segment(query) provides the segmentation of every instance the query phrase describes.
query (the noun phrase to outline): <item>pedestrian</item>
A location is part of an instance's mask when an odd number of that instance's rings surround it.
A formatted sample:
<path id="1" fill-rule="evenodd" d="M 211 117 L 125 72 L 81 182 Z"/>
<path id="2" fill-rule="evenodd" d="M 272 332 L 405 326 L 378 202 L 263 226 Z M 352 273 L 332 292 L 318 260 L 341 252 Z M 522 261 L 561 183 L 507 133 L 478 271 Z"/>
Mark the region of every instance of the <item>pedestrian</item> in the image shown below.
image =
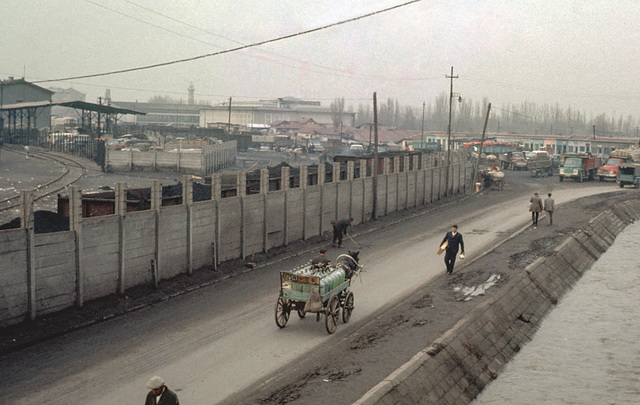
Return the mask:
<path id="1" fill-rule="evenodd" d="M 148 394 L 146 398 L 145 405 L 179 405 L 179 401 L 177 395 L 167 387 L 166 387 L 164 379 L 158 376 L 154 376 L 148 381 L 147 386 L 151 391 Z"/>
<path id="2" fill-rule="evenodd" d="M 551 193 L 548 193 L 548 198 L 545 199 L 544 204 L 544 210 L 547 214 L 549 218 L 549 226 L 553 226 L 553 213 L 555 209 L 555 203 Z"/>
<path id="3" fill-rule="evenodd" d="M 326 257 L 327 251 L 328 250 L 324 249 L 320 249 L 318 255 L 314 257 L 311 261 L 311 264 L 316 267 L 322 267 L 327 266 L 332 262 Z"/>
<path id="4" fill-rule="evenodd" d="M 348 227 L 353 223 L 353 217 L 348 219 L 343 219 L 333 224 L 333 247 L 342 247 L 342 243 L 343 235 L 348 236 L 348 232 L 347 231 Z"/>
<path id="5" fill-rule="evenodd" d="M 542 200 L 538 195 L 538 193 L 534 193 L 530 200 L 530 206 L 529 210 L 532 214 L 532 226 L 537 227 L 538 223 L 539 213 L 543 211 L 543 204 Z"/>
<path id="6" fill-rule="evenodd" d="M 460 257 L 464 259 L 464 244 L 462 234 L 458 232 L 458 226 L 454 224 L 451 231 L 447 232 L 441 243 L 441 245 L 447 242 L 445 255 L 444 259 L 446 266 L 446 274 L 452 274 L 456 259 L 456 255 L 460 249 L 461 253 Z"/>

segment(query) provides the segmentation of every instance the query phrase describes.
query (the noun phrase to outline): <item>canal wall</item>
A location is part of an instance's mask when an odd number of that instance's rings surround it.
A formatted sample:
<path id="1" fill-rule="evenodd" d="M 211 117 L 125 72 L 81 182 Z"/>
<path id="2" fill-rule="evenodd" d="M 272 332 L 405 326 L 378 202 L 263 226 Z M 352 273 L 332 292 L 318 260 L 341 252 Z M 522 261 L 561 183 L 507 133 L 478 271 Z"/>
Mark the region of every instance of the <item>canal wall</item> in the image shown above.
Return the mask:
<path id="1" fill-rule="evenodd" d="M 495 379 L 507 363 L 520 349 L 524 344 L 532 339 L 546 314 L 552 310 L 561 298 L 608 248 L 623 229 L 633 221 L 640 219 L 640 200 L 631 200 L 593 218 L 585 227 L 566 239 L 549 257 L 540 258 L 526 267 L 525 271 L 514 277 L 494 296 L 476 307 L 466 315 L 451 329 L 374 387 L 355 403 L 359 405 L 469 404 L 491 380 Z"/>
<path id="2" fill-rule="evenodd" d="M 160 281 L 203 268 L 217 268 L 221 262 L 246 258 L 295 241 L 308 239 L 332 232 L 332 221 L 352 217 L 354 225 L 395 212 L 431 204 L 444 197 L 465 192 L 468 178 L 464 151 L 456 151 L 452 156 L 452 164 L 447 167 L 441 165 L 443 155 L 381 157 L 382 166 L 376 176 L 367 175 L 366 160 L 361 160 L 357 172 L 353 161 L 347 163 L 345 178 L 341 178 L 340 163 L 334 163 L 331 175 L 313 176 L 306 166 L 300 166 L 300 182 L 282 181 L 273 189 L 267 168 L 260 171 L 259 193 L 248 195 L 247 172 L 237 172 L 233 196 L 223 196 L 221 175 L 217 173 L 212 176 L 211 200 L 193 202 L 193 180 L 187 175 L 183 180 L 182 205 L 162 206 L 162 184 L 156 180 L 151 185 L 150 210 L 126 212 L 126 184 L 117 182 L 115 189 L 114 215 L 82 217 L 82 193 L 76 186 L 69 189 L 69 231 L 41 234 L 34 233 L 32 194 L 22 191 L 21 229 L 0 230 L 0 328 L 73 306 L 81 307 L 87 301 L 115 294 L 123 294 L 129 288 L 143 284 L 158 286 Z M 289 167 L 282 167 L 281 179 L 291 179 Z M 326 173 L 324 164 L 318 166 L 318 173 Z"/>

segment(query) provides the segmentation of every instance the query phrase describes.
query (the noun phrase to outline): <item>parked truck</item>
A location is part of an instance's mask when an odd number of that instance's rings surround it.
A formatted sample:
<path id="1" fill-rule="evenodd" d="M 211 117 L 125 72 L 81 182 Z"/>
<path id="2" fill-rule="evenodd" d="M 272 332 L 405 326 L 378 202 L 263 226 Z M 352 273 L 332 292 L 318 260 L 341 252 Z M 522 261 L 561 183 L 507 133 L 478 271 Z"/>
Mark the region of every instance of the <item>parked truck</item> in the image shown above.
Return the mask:
<path id="1" fill-rule="evenodd" d="M 618 173 L 620 165 L 628 161 L 628 157 L 621 157 L 613 156 L 608 159 L 604 165 L 597 170 L 597 175 L 600 181 L 609 180 L 616 180 Z"/>
<path id="2" fill-rule="evenodd" d="M 526 167 L 530 172 L 532 177 L 538 177 L 553 176 L 553 165 L 551 157 L 547 151 L 534 151 L 532 152 L 526 152 L 525 154 L 527 166 Z"/>
<path id="3" fill-rule="evenodd" d="M 597 169 L 601 166 L 601 158 L 592 156 L 591 154 L 566 154 L 564 157 L 564 161 L 559 170 L 559 181 L 561 182 L 566 178 L 571 178 L 581 182 L 586 179 L 590 180 L 594 180 L 597 173 Z"/>
<path id="4" fill-rule="evenodd" d="M 500 165 L 502 169 L 519 170 L 525 170 L 527 165 L 524 153 L 516 151 L 504 153 L 499 155 L 499 159 Z"/>
<path id="5" fill-rule="evenodd" d="M 614 150 L 604 166 L 599 169 L 597 174 L 601 182 L 607 179 L 616 180 L 617 182 L 617 177 L 620 166 L 624 163 L 640 163 L 640 148 L 636 144 L 626 149 L 622 149 Z"/>

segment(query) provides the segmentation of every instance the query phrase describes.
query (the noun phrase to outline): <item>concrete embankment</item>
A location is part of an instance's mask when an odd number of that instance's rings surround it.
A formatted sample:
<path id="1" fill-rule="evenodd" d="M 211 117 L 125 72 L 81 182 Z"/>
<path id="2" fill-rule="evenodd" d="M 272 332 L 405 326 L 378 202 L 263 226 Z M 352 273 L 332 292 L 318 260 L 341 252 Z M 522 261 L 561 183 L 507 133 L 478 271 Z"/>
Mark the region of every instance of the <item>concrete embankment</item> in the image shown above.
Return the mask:
<path id="1" fill-rule="evenodd" d="M 475 307 L 451 329 L 374 387 L 355 403 L 361 405 L 384 404 L 469 404 L 490 381 L 496 378 L 509 360 L 515 356 L 522 346 L 532 339 L 546 314 L 553 310 L 559 300 L 609 247 L 618 235 L 627 225 L 640 218 L 640 200 L 631 200 L 601 213 L 559 245 L 551 256 L 541 258 L 532 263 L 521 273 L 514 277 L 491 298 Z"/>

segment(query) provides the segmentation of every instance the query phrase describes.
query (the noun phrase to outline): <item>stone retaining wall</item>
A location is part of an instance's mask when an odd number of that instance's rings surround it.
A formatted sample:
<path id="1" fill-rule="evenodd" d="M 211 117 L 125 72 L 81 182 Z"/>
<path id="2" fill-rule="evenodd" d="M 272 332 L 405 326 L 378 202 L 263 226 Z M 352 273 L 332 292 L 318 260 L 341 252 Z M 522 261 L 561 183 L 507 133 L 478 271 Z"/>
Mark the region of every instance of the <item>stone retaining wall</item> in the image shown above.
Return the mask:
<path id="1" fill-rule="evenodd" d="M 476 307 L 442 336 L 373 388 L 354 404 L 360 405 L 385 404 L 466 404 L 471 402 L 491 380 L 495 379 L 509 360 L 517 353 L 524 344 L 532 339 L 546 314 L 554 308 L 558 301 L 614 241 L 615 237 L 630 223 L 640 218 L 640 201 L 632 200 L 618 206 L 611 211 L 605 211 L 590 221 L 585 227 L 568 238 L 557 248 L 552 256 L 540 258 L 528 266 L 525 271 L 510 280 L 498 294 Z"/>

